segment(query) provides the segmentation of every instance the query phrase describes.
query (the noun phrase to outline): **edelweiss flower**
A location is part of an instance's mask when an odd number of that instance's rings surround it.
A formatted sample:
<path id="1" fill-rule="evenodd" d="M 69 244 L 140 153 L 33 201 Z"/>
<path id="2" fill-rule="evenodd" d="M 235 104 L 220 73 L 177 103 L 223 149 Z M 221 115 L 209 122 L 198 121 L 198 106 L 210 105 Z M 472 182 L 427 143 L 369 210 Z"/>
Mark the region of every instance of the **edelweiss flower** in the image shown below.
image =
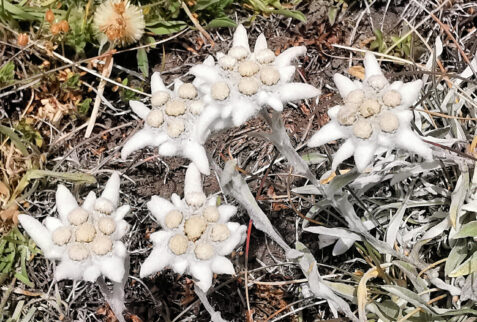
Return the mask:
<path id="1" fill-rule="evenodd" d="M 206 135 L 198 132 L 196 124 L 201 113 L 204 108 L 204 103 L 199 98 L 197 90 L 194 85 L 177 80 L 174 83 L 174 91 L 167 90 L 162 80 L 159 73 L 153 73 L 151 80 L 151 88 L 152 96 L 151 100 L 152 110 L 140 101 L 130 101 L 130 105 L 133 111 L 145 121 L 144 128 L 137 132 L 126 142 L 121 152 L 122 159 L 126 159 L 131 153 L 147 146 L 159 146 L 159 154 L 165 156 L 182 156 L 194 162 L 201 172 L 208 175 L 210 171 L 207 156 L 203 145 Z"/>
<path id="2" fill-rule="evenodd" d="M 84 280 L 94 282 L 101 274 L 115 282 L 120 282 L 125 274 L 124 263 L 127 251 L 124 245 L 120 240 L 128 230 L 129 226 L 123 219 L 131 207 L 125 205 L 118 208 L 120 179 L 118 173 L 113 173 L 106 185 L 101 197 L 97 199 L 94 192 L 90 192 L 80 208 L 72 193 L 63 185 L 58 186 L 56 194 L 56 204 L 59 217 L 46 217 L 43 225 L 36 219 L 28 215 L 19 215 L 19 221 L 25 230 L 42 250 L 46 258 L 60 261 L 55 270 L 55 280 L 63 279 Z"/>
<path id="3" fill-rule="evenodd" d="M 145 24 L 142 10 L 136 6 L 131 4 L 126 0 L 105 0 L 97 9 L 94 15 L 94 25 L 96 29 L 112 43 L 123 46 L 136 42 L 141 38 L 144 32 Z"/>
<path id="4" fill-rule="evenodd" d="M 421 80 L 405 83 L 399 81 L 389 84 L 384 76 L 374 55 L 368 52 L 365 56 L 365 78 L 363 83 L 357 81 L 353 82 L 348 78 L 339 74 L 334 74 L 334 81 L 344 101 L 344 105 L 332 107 L 328 112 L 331 121 L 311 137 L 308 143 L 309 147 L 316 147 L 337 139 L 345 138 L 346 140 L 333 157 L 332 167 L 334 171 L 340 163 L 353 155 L 357 169 L 361 172 L 372 162 L 374 155 L 398 147 L 415 153 L 428 160 L 432 159 L 432 151 L 429 146 L 424 143 L 419 136 L 412 131 L 410 125 L 413 115 L 409 108 L 417 100 L 422 84 Z"/>
<path id="5" fill-rule="evenodd" d="M 223 205 L 217 206 L 217 199 L 212 196 L 206 197 L 202 189 L 201 176 L 196 166 L 192 162 L 186 172 L 184 192 L 184 200 L 174 193 L 171 197 L 172 202 L 157 196 L 153 196 L 147 206 L 163 229 L 150 235 L 154 245 L 152 252 L 142 265 L 139 276 L 144 277 L 160 271 L 169 265 L 178 274 L 190 273 L 194 278 L 198 286 L 205 292 L 209 289 L 212 284 L 213 273 L 220 274 L 236 274 L 232 264 L 225 256 L 231 253 L 237 245 L 244 242 L 246 227 L 235 222 L 228 222 L 238 209 L 231 205 Z"/>
<path id="6" fill-rule="evenodd" d="M 247 32 L 243 26 L 239 25 L 234 33 L 232 46 L 227 54 L 217 53 L 217 65 L 211 57 L 202 64 L 194 66 L 190 71 L 196 78 L 193 83 L 205 94 L 204 100 L 209 110 L 206 114 L 213 114 L 222 119 L 214 124 L 215 129 L 241 125 L 260 110 L 262 106 L 267 105 L 278 111 L 282 111 L 284 103 L 291 101 L 315 97 L 320 94 L 319 90 L 310 85 L 301 83 L 290 83 L 295 73 L 295 67 L 290 64 L 293 59 L 306 53 L 306 46 L 291 47 L 278 56 L 268 47 L 265 36 L 260 34 L 255 44 L 254 51 L 250 51 Z"/>

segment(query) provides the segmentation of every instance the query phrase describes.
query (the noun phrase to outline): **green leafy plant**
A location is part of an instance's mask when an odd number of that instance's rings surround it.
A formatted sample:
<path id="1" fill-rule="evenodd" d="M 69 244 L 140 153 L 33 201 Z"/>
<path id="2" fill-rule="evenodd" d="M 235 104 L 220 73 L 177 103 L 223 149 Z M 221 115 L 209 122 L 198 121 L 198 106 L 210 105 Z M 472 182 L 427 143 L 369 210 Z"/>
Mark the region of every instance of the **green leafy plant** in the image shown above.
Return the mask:
<path id="1" fill-rule="evenodd" d="M 385 53 L 388 48 L 395 44 L 397 44 L 393 49 L 390 54 L 399 57 L 405 58 L 410 56 L 411 47 L 412 43 L 412 39 L 411 35 L 407 36 L 402 42 L 401 37 L 397 36 L 392 36 L 386 37 L 381 30 L 375 28 L 374 32 L 375 36 L 375 40 L 370 44 L 370 49 L 377 51 L 381 53 Z"/>
<path id="2" fill-rule="evenodd" d="M 10 61 L 6 63 L 0 68 L 0 86 L 2 86 L 9 85 L 12 81 L 13 83 L 15 72 L 15 65 L 13 61 Z"/>

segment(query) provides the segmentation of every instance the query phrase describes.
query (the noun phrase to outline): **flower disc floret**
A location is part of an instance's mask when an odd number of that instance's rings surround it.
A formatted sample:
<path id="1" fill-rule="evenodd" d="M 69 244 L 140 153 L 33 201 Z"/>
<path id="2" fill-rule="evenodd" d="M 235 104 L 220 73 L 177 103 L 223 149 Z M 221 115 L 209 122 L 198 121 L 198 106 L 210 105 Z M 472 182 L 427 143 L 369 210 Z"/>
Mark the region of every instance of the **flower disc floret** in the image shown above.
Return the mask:
<path id="1" fill-rule="evenodd" d="M 98 235 L 93 241 L 91 244 L 91 250 L 97 255 L 104 255 L 108 253 L 112 250 L 112 246 L 113 246 L 111 238 L 107 236 L 102 235 Z"/>
<path id="2" fill-rule="evenodd" d="M 271 63 L 275 60 L 275 56 L 274 52 L 270 49 L 269 48 L 265 48 L 255 53 L 255 57 L 257 61 L 261 64 L 267 64 Z"/>
<path id="3" fill-rule="evenodd" d="M 399 120 L 397 116 L 394 113 L 390 112 L 383 112 L 379 117 L 379 125 L 382 131 L 387 133 L 391 133 L 395 131 L 399 128 Z"/>
<path id="4" fill-rule="evenodd" d="M 165 224 L 167 227 L 171 229 L 176 228 L 181 224 L 183 218 L 183 214 L 180 211 L 176 210 L 170 210 L 172 211 L 168 212 L 165 218 Z"/>
<path id="5" fill-rule="evenodd" d="M 360 114 L 364 117 L 369 117 L 379 113 L 381 109 L 381 105 L 380 104 L 377 100 L 373 99 L 365 99 L 359 108 Z"/>
<path id="6" fill-rule="evenodd" d="M 269 86 L 275 85 L 279 82 L 280 78 L 280 74 L 276 68 L 272 67 L 263 67 L 260 73 L 260 79 L 263 84 Z"/>
<path id="7" fill-rule="evenodd" d="M 77 243 L 76 244 L 70 245 L 68 249 L 68 255 L 71 260 L 77 261 L 81 261 L 87 259 L 89 256 L 89 251 L 85 245 Z"/>
<path id="8" fill-rule="evenodd" d="M 96 234 L 96 230 L 93 224 L 86 222 L 81 225 L 76 229 L 75 236 L 77 242 L 83 242 L 87 243 L 91 242 L 94 238 Z"/>
<path id="9" fill-rule="evenodd" d="M 239 65 L 238 70 L 241 76 L 245 77 L 249 77 L 254 75 L 259 71 L 260 67 L 256 62 L 248 60 L 248 61 L 241 62 Z"/>
<path id="10" fill-rule="evenodd" d="M 165 111 L 167 115 L 172 116 L 177 116 L 182 115 L 186 112 L 186 107 L 185 102 L 179 99 L 174 99 L 169 101 L 166 104 Z"/>
<path id="11" fill-rule="evenodd" d="M 168 245 L 170 250 L 176 255 L 181 255 L 186 253 L 188 246 L 189 241 L 188 240 L 184 235 L 180 234 L 175 235 L 169 239 L 169 241 Z"/>
<path id="12" fill-rule="evenodd" d="M 196 115 L 200 115 L 204 109 L 205 105 L 203 101 L 201 100 L 196 100 L 198 101 L 194 101 L 189 104 L 189 109 L 192 114 Z"/>
<path id="13" fill-rule="evenodd" d="M 214 83 L 211 88 L 211 95 L 213 99 L 221 101 L 226 99 L 230 94 L 230 89 L 226 82 L 220 81 L 215 83 Z"/>
<path id="14" fill-rule="evenodd" d="M 237 59 L 231 56 L 227 55 L 225 55 L 218 60 L 219 65 L 225 70 L 232 70 L 234 69 L 237 62 Z"/>
<path id="15" fill-rule="evenodd" d="M 111 201 L 105 198 L 101 197 L 96 200 L 94 208 L 95 210 L 96 211 L 106 215 L 110 215 L 114 210 L 115 207 Z"/>
<path id="16" fill-rule="evenodd" d="M 213 206 L 207 206 L 203 211 L 203 217 L 209 222 L 216 222 L 219 220 L 220 216 L 219 212 L 217 207 Z"/>
<path id="17" fill-rule="evenodd" d="M 250 96 L 256 94 L 258 91 L 260 86 L 258 82 L 255 78 L 247 77 L 241 79 L 238 85 L 239 90 L 242 94 Z"/>
<path id="18" fill-rule="evenodd" d="M 371 87 L 378 91 L 382 90 L 388 83 L 386 79 L 383 75 L 373 75 L 372 77 L 371 75 L 367 81 L 367 82 Z"/>
<path id="19" fill-rule="evenodd" d="M 116 229 L 116 222 L 110 217 L 103 217 L 98 220 L 98 227 L 99 231 L 106 235 L 111 235 Z"/>
<path id="20" fill-rule="evenodd" d="M 198 243 L 195 247 L 194 252 L 197 259 L 202 260 L 207 260 L 211 259 L 214 255 L 215 254 L 214 249 L 214 247 L 208 243 L 202 242 L 203 243 Z"/>
<path id="21" fill-rule="evenodd" d="M 70 241 L 71 237 L 71 230 L 67 227 L 58 227 L 58 228 L 54 230 L 52 234 L 52 238 L 53 242 L 57 245 L 62 246 L 66 244 Z"/>
<path id="22" fill-rule="evenodd" d="M 163 124 L 164 120 L 164 116 L 162 111 L 157 109 L 152 109 L 148 114 L 146 118 L 146 123 L 150 126 L 156 128 L 160 127 Z"/>
<path id="23" fill-rule="evenodd" d="M 241 46 L 236 46 L 234 47 L 233 47 L 229 50 L 228 55 L 240 61 L 241 60 L 247 57 L 249 53 L 247 49 L 245 47 Z"/>
<path id="24" fill-rule="evenodd" d="M 202 206 L 206 200 L 206 197 L 204 193 L 200 192 L 193 192 L 189 194 L 184 195 L 186 196 L 185 197 L 186 202 L 189 206 L 198 207 Z"/>
<path id="25" fill-rule="evenodd" d="M 368 120 L 362 119 L 360 119 L 354 124 L 353 129 L 353 134 L 357 137 L 363 139 L 367 139 L 372 135 L 373 131 L 372 124 Z"/>
<path id="26" fill-rule="evenodd" d="M 168 121 L 167 134 L 172 138 L 176 138 L 180 136 L 185 130 L 185 124 L 183 120 L 181 119 L 177 119 L 177 118 Z"/>
<path id="27" fill-rule="evenodd" d="M 346 97 L 344 100 L 346 104 L 351 104 L 359 106 L 363 101 L 365 96 L 364 92 L 360 89 L 356 89 L 356 90 L 351 91 Z"/>
<path id="28" fill-rule="evenodd" d="M 80 225 L 88 220 L 89 214 L 86 210 L 80 207 L 78 207 L 74 209 L 68 214 L 68 221 L 72 224 L 76 226 Z"/>
<path id="29" fill-rule="evenodd" d="M 338 122 L 342 125 L 346 126 L 351 125 L 355 123 L 357 119 L 357 110 L 355 106 L 351 105 L 346 105 L 342 107 L 341 107 L 338 112 Z"/>
<path id="30" fill-rule="evenodd" d="M 400 105 L 401 103 L 401 94 L 398 92 L 394 90 L 390 90 L 385 93 L 384 94 L 382 99 L 384 104 L 390 107 L 395 107 Z"/>
<path id="31" fill-rule="evenodd" d="M 217 242 L 223 241 L 230 237 L 230 231 L 226 224 L 215 224 L 212 228 L 211 230 L 210 237 L 212 241 Z"/>
<path id="32" fill-rule="evenodd" d="M 166 91 L 158 90 L 152 94 L 151 103 L 153 107 L 158 107 L 163 105 L 169 100 L 170 96 L 170 94 Z"/>
<path id="33" fill-rule="evenodd" d="M 198 215 L 194 215 L 185 221 L 184 227 L 184 231 L 188 238 L 193 241 L 196 240 L 201 237 L 207 226 L 207 223 L 203 216 Z"/>
<path id="34" fill-rule="evenodd" d="M 185 83 L 179 86 L 178 93 L 179 97 L 185 99 L 192 99 L 196 98 L 198 94 L 197 90 L 193 84 L 191 83 Z"/>

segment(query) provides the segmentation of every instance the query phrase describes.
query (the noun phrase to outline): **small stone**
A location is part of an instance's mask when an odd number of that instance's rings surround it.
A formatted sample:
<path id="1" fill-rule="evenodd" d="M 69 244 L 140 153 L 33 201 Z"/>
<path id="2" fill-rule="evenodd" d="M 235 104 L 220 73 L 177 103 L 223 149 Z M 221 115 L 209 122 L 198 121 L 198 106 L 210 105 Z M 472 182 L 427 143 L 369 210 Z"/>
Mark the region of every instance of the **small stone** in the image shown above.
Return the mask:
<path id="1" fill-rule="evenodd" d="M 400 105 L 401 103 L 401 94 L 398 92 L 394 90 L 390 90 L 383 95 L 383 103 L 388 106 L 391 107 L 395 107 Z"/>
<path id="2" fill-rule="evenodd" d="M 194 251 L 196 258 L 202 260 L 207 260 L 211 259 L 214 255 L 214 247 L 211 245 L 207 243 L 198 243 L 195 248 Z"/>
<path id="3" fill-rule="evenodd" d="M 245 47 L 241 46 L 236 46 L 234 47 L 233 47 L 229 50 L 228 55 L 238 60 L 241 60 L 247 57 L 249 53 L 247 49 Z"/>
<path id="4" fill-rule="evenodd" d="M 240 62 L 238 70 L 241 76 L 245 77 L 249 77 L 254 75 L 259 71 L 260 67 L 258 64 L 252 61 L 245 61 L 241 63 Z"/>
<path id="5" fill-rule="evenodd" d="M 188 238 L 193 241 L 198 239 L 202 235 L 206 228 L 207 224 L 206 220 L 201 216 L 199 215 L 194 215 L 185 221 L 184 227 L 184 231 Z"/>
<path id="6" fill-rule="evenodd" d="M 185 124 L 183 120 L 181 119 L 173 119 L 168 121 L 167 134 L 172 138 L 176 138 L 178 137 L 184 132 L 185 128 Z"/>
<path id="7" fill-rule="evenodd" d="M 170 94 L 166 91 L 162 91 L 161 90 L 154 92 L 152 95 L 151 101 L 151 105 L 154 107 L 158 107 L 163 105 L 169 100 L 170 96 Z"/>
<path id="8" fill-rule="evenodd" d="M 184 114 L 186 110 L 186 106 L 184 102 L 184 101 L 178 99 L 174 99 L 167 102 L 166 105 L 165 111 L 167 115 L 172 116 L 178 116 Z"/>
<path id="9" fill-rule="evenodd" d="M 238 86 L 239 91 L 243 94 L 249 96 L 253 95 L 257 93 L 259 88 L 259 84 L 258 81 L 253 78 L 248 77 L 246 78 L 242 78 L 239 83 Z"/>
<path id="10" fill-rule="evenodd" d="M 87 222 L 77 227 L 75 234 L 76 240 L 78 242 L 83 242 L 87 243 L 91 242 L 94 238 L 96 234 L 96 230 L 93 224 Z"/>
<path id="11" fill-rule="evenodd" d="M 339 108 L 337 119 L 338 117 L 338 121 L 341 125 L 348 126 L 354 124 L 357 118 L 357 110 L 354 106 L 346 105 Z"/>
<path id="12" fill-rule="evenodd" d="M 275 60 L 275 56 L 274 52 L 270 49 L 266 48 L 261 50 L 254 54 L 257 61 L 261 64 L 267 64 L 271 63 Z"/>
<path id="13" fill-rule="evenodd" d="M 94 253 L 101 256 L 106 254 L 112 250 L 113 243 L 110 237 L 101 235 L 98 235 L 93 241 L 91 245 L 91 248 Z"/>
<path id="14" fill-rule="evenodd" d="M 177 234 L 170 238 L 168 245 L 171 251 L 176 255 L 181 255 L 186 253 L 188 246 L 188 240 L 184 235 L 180 234 Z"/>
<path id="15" fill-rule="evenodd" d="M 160 127 L 163 123 L 164 119 L 163 112 L 159 110 L 155 109 L 154 109 L 150 111 L 146 118 L 146 123 L 150 126 L 156 128 Z"/>
<path id="16" fill-rule="evenodd" d="M 196 98 L 198 94 L 197 90 L 193 84 L 191 83 L 184 83 L 179 87 L 178 92 L 179 97 L 183 98 L 184 99 L 192 99 Z"/>
<path id="17" fill-rule="evenodd" d="M 353 134 L 357 137 L 363 139 L 367 139 L 371 136 L 373 131 L 371 123 L 367 120 L 363 119 L 360 119 L 354 124 L 353 129 Z"/>
<path id="18" fill-rule="evenodd" d="M 112 202 L 105 198 L 99 197 L 95 202 L 95 204 L 94 209 L 99 212 L 106 215 L 110 215 L 114 210 L 115 207 L 114 206 Z"/>
<path id="19" fill-rule="evenodd" d="M 395 131 L 399 128 L 399 120 L 397 116 L 394 113 L 390 112 L 383 112 L 379 117 L 379 125 L 382 131 L 387 133 L 391 133 Z"/>
<path id="20" fill-rule="evenodd" d="M 54 230 L 52 234 L 52 238 L 53 242 L 57 245 L 62 246 L 69 242 L 71 238 L 71 232 L 69 228 L 67 227 L 58 227 L 58 228 Z"/>
<path id="21" fill-rule="evenodd" d="M 212 228 L 210 235 L 211 240 L 216 242 L 220 242 L 226 240 L 230 235 L 230 231 L 227 226 L 226 224 L 215 224 Z"/>
<path id="22" fill-rule="evenodd" d="M 180 224 L 182 222 L 183 216 L 181 212 L 177 210 L 170 210 L 166 215 L 165 220 L 165 224 L 169 229 L 177 228 Z"/>
<path id="23" fill-rule="evenodd" d="M 112 234 L 116 229 L 116 224 L 114 220 L 110 217 L 103 217 L 98 220 L 98 228 L 103 234 L 108 235 Z"/>
<path id="24" fill-rule="evenodd" d="M 207 206 L 203 211 L 203 217 L 209 222 L 216 222 L 219 220 L 220 216 L 220 214 L 217 207 L 213 206 Z"/>
<path id="25" fill-rule="evenodd" d="M 226 82 L 221 81 L 213 84 L 211 90 L 211 95 L 213 99 L 221 101 L 226 99 L 230 94 L 230 90 L 229 87 Z"/>
<path id="26" fill-rule="evenodd" d="M 74 244 L 70 246 L 69 247 L 68 252 L 68 256 L 69 256 L 71 260 L 77 261 L 81 261 L 84 260 L 89 257 L 89 252 L 86 246 L 85 246 L 81 244 Z"/>
<path id="27" fill-rule="evenodd" d="M 77 226 L 80 225 L 88 220 L 89 214 L 86 210 L 80 207 L 78 207 L 74 209 L 68 214 L 68 221 L 72 224 Z"/>
<path id="28" fill-rule="evenodd" d="M 225 55 L 218 60 L 218 62 L 222 69 L 227 70 L 233 70 L 237 61 L 237 59 L 231 56 L 227 55 Z"/>
<path id="29" fill-rule="evenodd" d="M 260 73 L 260 78 L 261 82 L 265 85 L 270 86 L 274 85 L 278 83 L 280 79 L 280 75 L 277 69 L 273 67 L 263 67 Z"/>
<path id="30" fill-rule="evenodd" d="M 381 108 L 381 106 L 377 100 L 371 99 L 365 99 L 359 108 L 360 114 L 364 117 L 369 117 L 376 114 L 380 112 Z"/>

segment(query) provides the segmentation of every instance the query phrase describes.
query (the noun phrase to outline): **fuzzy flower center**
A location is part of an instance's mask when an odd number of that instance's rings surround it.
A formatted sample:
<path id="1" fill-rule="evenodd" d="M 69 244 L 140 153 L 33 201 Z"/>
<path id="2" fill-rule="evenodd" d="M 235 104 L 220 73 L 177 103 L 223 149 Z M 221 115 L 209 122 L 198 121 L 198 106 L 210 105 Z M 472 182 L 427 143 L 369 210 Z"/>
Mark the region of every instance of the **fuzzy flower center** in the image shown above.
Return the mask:
<path id="1" fill-rule="evenodd" d="M 146 118 L 146 123 L 150 126 L 156 128 L 160 127 L 163 124 L 164 120 L 163 112 L 159 110 L 155 109 L 152 109 L 148 114 Z"/>
<path id="2" fill-rule="evenodd" d="M 229 50 L 228 55 L 234 58 L 239 61 L 247 57 L 249 53 L 247 49 L 244 47 L 240 46 L 236 46 L 234 47 L 233 47 Z"/>
<path id="3" fill-rule="evenodd" d="M 225 70 L 233 70 L 235 67 L 236 62 L 237 64 L 237 59 L 231 56 L 227 55 L 225 55 L 218 60 L 219 65 Z"/>
<path id="4" fill-rule="evenodd" d="M 227 226 L 226 224 L 215 224 L 212 228 L 211 230 L 210 237 L 212 241 L 219 242 L 226 240 L 230 235 L 230 231 Z"/>
<path id="5" fill-rule="evenodd" d="M 360 119 L 354 124 L 353 129 L 353 134 L 357 137 L 363 139 L 367 139 L 372 135 L 373 131 L 372 125 L 370 121 L 364 119 Z"/>
<path id="6" fill-rule="evenodd" d="M 75 235 L 77 243 L 78 242 L 82 242 L 87 243 L 91 242 L 94 238 L 96 234 L 96 230 L 93 224 L 86 222 L 78 227 L 76 230 Z"/>
<path id="7" fill-rule="evenodd" d="M 359 106 L 363 102 L 365 95 L 363 91 L 359 89 L 358 89 L 350 92 L 345 99 L 345 103 Z"/>
<path id="8" fill-rule="evenodd" d="M 207 221 L 208 222 L 217 222 L 219 219 L 220 215 L 218 210 L 217 207 L 213 206 L 208 206 L 210 207 L 206 207 L 203 211 L 203 216 Z"/>
<path id="9" fill-rule="evenodd" d="M 357 119 L 357 110 L 355 106 L 351 105 L 344 105 L 346 106 L 340 108 L 338 112 L 338 120 L 340 124 L 346 126 L 354 124 L 354 123 Z"/>
<path id="10" fill-rule="evenodd" d="M 172 210 L 166 215 L 165 220 L 165 225 L 169 228 L 171 229 L 176 228 L 181 224 L 183 217 L 182 213 L 180 211 L 176 210 Z"/>
<path id="11" fill-rule="evenodd" d="M 226 82 L 221 81 L 213 84 L 211 88 L 211 95 L 214 100 L 224 101 L 230 94 L 230 89 Z"/>
<path id="12" fill-rule="evenodd" d="M 192 114 L 196 115 L 200 115 L 202 112 L 205 106 L 204 102 L 201 100 L 196 100 L 198 101 L 194 101 L 189 104 L 189 109 Z"/>
<path id="13" fill-rule="evenodd" d="M 173 119 L 169 121 L 168 120 L 167 134 L 172 138 L 176 138 L 180 136 L 185 130 L 185 124 L 183 120 L 181 119 Z"/>
<path id="14" fill-rule="evenodd" d="M 110 215 L 114 210 L 114 206 L 112 202 L 105 198 L 98 198 L 95 203 L 94 209 L 98 212 L 105 215 Z"/>
<path id="15" fill-rule="evenodd" d="M 399 120 L 395 114 L 391 112 L 385 112 L 380 115 L 379 120 L 379 125 L 382 131 L 389 133 L 395 132 L 398 128 L 399 126 Z"/>
<path id="16" fill-rule="evenodd" d="M 276 68 L 272 67 L 263 67 L 260 73 L 260 79 L 263 84 L 269 86 L 275 85 L 279 82 L 280 78 L 280 74 Z"/>
<path id="17" fill-rule="evenodd" d="M 96 254 L 101 256 L 106 254 L 112 250 L 113 243 L 110 237 L 102 235 L 98 235 L 93 241 L 91 245 L 91 250 Z"/>
<path id="18" fill-rule="evenodd" d="M 107 235 L 111 235 L 116 229 L 116 224 L 114 220 L 110 217 L 103 217 L 98 220 L 98 228 L 103 234 Z"/>
<path id="19" fill-rule="evenodd" d="M 257 93 L 259 88 L 259 84 L 257 80 L 254 78 L 249 77 L 245 77 L 240 80 L 240 81 L 238 85 L 238 88 L 241 93 L 249 96 L 253 95 Z"/>
<path id="20" fill-rule="evenodd" d="M 202 260 L 207 260 L 211 259 L 214 255 L 214 247 L 211 245 L 207 243 L 198 243 L 195 248 L 194 251 L 196 258 Z"/>
<path id="21" fill-rule="evenodd" d="M 184 83 L 179 87 L 178 92 L 179 97 L 185 99 L 192 99 L 196 98 L 198 94 L 197 90 L 193 84 L 189 83 Z"/>
<path id="22" fill-rule="evenodd" d="M 169 101 L 166 103 L 165 111 L 167 115 L 172 116 L 177 116 L 182 115 L 184 114 L 186 110 L 186 106 L 184 102 L 184 101 L 178 99 L 174 99 Z"/>
<path id="23" fill-rule="evenodd" d="M 239 64 L 238 70 L 241 76 L 245 77 L 249 77 L 254 75 L 259 71 L 260 67 L 258 64 L 253 61 L 245 61 Z"/>
<path id="24" fill-rule="evenodd" d="M 68 214 L 68 221 L 72 224 L 76 226 L 80 225 L 87 221 L 89 216 L 89 213 L 84 209 L 80 207 L 78 207 L 74 209 Z"/>
<path id="25" fill-rule="evenodd" d="M 377 100 L 373 99 L 367 99 L 363 101 L 363 102 L 360 106 L 359 110 L 361 115 L 364 117 L 369 117 L 379 113 L 381 109 L 381 106 Z"/>
<path id="26" fill-rule="evenodd" d="M 151 103 L 153 107 L 158 107 L 163 105 L 169 100 L 170 96 L 170 95 L 167 91 L 163 91 L 159 90 L 160 91 L 157 91 L 152 94 Z"/>
<path id="27" fill-rule="evenodd" d="M 75 261 L 80 261 L 84 260 L 89 257 L 89 251 L 87 247 L 82 244 L 74 244 L 69 246 L 68 253 L 69 258 Z"/>
<path id="28" fill-rule="evenodd" d="M 275 56 L 274 52 L 270 49 L 266 48 L 261 50 L 254 54 L 257 61 L 261 64 L 267 64 L 271 63 L 275 60 Z"/>
<path id="29" fill-rule="evenodd" d="M 175 235 L 169 239 L 169 241 L 168 245 L 170 250 L 176 255 L 181 255 L 185 253 L 186 253 L 188 246 L 188 240 L 184 235 L 180 234 Z"/>
<path id="30" fill-rule="evenodd" d="M 377 91 L 379 91 L 383 89 L 388 83 L 386 78 L 382 75 L 372 75 L 367 81 L 367 82 L 371 87 Z"/>
<path id="31" fill-rule="evenodd" d="M 52 234 L 52 238 L 53 242 L 57 245 L 62 246 L 66 244 L 70 241 L 72 235 L 70 229 L 67 227 L 58 227 L 58 228 L 54 230 Z"/>
<path id="32" fill-rule="evenodd" d="M 198 239 L 202 235 L 205 230 L 207 226 L 207 223 L 204 217 L 198 215 L 194 215 L 185 221 L 184 227 L 184 231 L 187 236 L 189 240 L 194 241 Z"/>
<path id="33" fill-rule="evenodd" d="M 391 107 L 395 107 L 401 104 L 401 94 L 398 92 L 394 90 L 390 90 L 383 95 L 383 103 L 388 106 Z"/>

